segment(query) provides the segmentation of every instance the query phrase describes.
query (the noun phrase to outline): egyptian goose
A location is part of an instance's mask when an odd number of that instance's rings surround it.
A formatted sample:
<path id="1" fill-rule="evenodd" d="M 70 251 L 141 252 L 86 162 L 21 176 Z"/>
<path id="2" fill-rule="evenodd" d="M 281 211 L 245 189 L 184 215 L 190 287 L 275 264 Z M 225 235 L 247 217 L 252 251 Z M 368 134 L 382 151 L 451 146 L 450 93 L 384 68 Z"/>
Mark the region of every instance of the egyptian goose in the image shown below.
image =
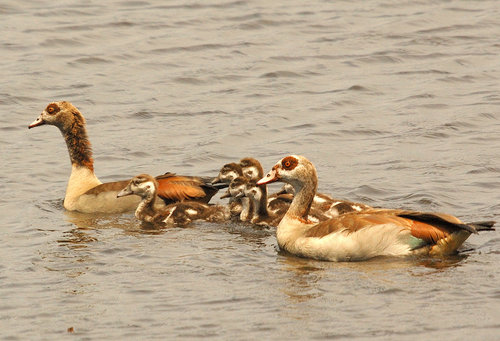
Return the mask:
<path id="1" fill-rule="evenodd" d="M 263 177 L 264 173 L 263 167 L 257 159 L 250 157 L 240 159 L 239 164 L 242 170 L 243 176 L 247 178 L 246 188 L 243 194 L 246 200 L 249 200 L 249 207 L 251 211 L 248 220 L 255 224 L 260 223 L 260 225 L 270 225 L 278 219 L 276 216 L 285 211 L 284 207 L 287 207 L 287 202 L 276 198 L 268 198 L 267 193 L 267 186 L 262 186 L 259 188 L 255 188 L 256 184 L 255 183 Z M 271 216 L 268 211 L 267 205 L 263 205 L 268 200 L 273 201 L 272 206 L 271 213 L 276 213 Z M 248 191 L 253 190 L 253 194 Z"/>
<path id="2" fill-rule="evenodd" d="M 264 175 L 264 171 L 262 166 L 260 162 L 254 158 L 248 157 L 244 157 L 246 158 L 241 159 L 239 164 L 241 167 L 244 176 L 253 181 L 257 181 L 261 179 Z"/>
<path id="3" fill-rule="evenodd" d="M 220 197 L 223 198 L 230 198 L 229 203 L 230 210 L 233 217 L 235 217 L 241 221 L 247 221 L 251 219 L 251 215 L 253 211 L 252 204 L 249 198 L 245 197 L 245 190 L 248 180 L 245 176 L 239 176 L 231 181 L 227 190 L 225 194 Z"/>
<path id="4" fill-rule="evenodd" d="M 222 185 L 226 184 L 229 188 L 231 183 L 234 179 L 239 177 L 243 177 L 243 173 L 241 167 L 238 163 L 228 163 L 223 166 L 219 172 L 216 178 L 211 181 L 211 184 L 216 185 Z M 244 206 L 248 206 L 248 202 L 245 204 L 241 202 L 243 198 L 232 195 L 233 192 L 228 188 L 226 192 L 220 198 L 229 198 L 229 204 L 232 216 L 237 218 L 241 213 Z"/>
<path id="5" fill-rule="evenodd" d="M 160 227 L 177 226 L 184 226 L 196 220 L 202 220 L 212 222 L 224 222 L 230 218 L 229 207 L 218 205 L 209 205 L 204 203 L 193 201 L 186 201 L 170 204 L 160 209 L 155 203 L 157 200 L 158 180 L 147 174 L 142 174 L 133 178 L 117 195 L 117 197 L 125 197 L 134 194 L 142 198 L 135 212 L 135 216 L 141 221 L 153 224 Z"/>
<path id="6" fill-rule="evenodd" d="M 218 176 L 212 180 L 212 184 L 225 183 L 229 184 L 233 180 L 238 177 L 242 176 L 256 181 L 263 177 L 263 169 L 260 162 L 253 158 L 247 157 L 240 160 L 240 163 L 229 163 L 224 165 L 219 172 Z"/>
<path id="7" fill-rule="evenodd" d="M 33 123 L 29 124 L 29 129 L 46 124 L 56 126 L 61 132 L 66 142 L 72 166 L 72 170 L 68 183 L 64 200 L 64 206 L 67 210 L 88 213 L 102 212 L 107 213 L 116 213 L 134 210 L 140 201 L 140 197 L 134 196 L 117 199 L 116 194 L 128 184 L 129 180 L 105 183 L 101 182 L 94 173 L 94 165 L 91 146 L 87 135 L 85 119 L 78 109 L 69 102 L 51 102 Z M 208 180 L 197 177 L 182 176 L 168 173 L 157 178 L 159 184 L 158 195 L 167 203 L 185 200 L 197 200 L 207 202 L 219 189 L 209 184 Z"/>
<path id="8" fill-rule="evenodd" d="M 218 176 L 211 181 L 212 184 L 217 184 L 224 183 L 228 184 L 233 180 L 238 177 L 243 176 L 243 172 L 241 167 L 239 164 L 235 163 L 228 163 L 223 166 L 219 172 Z"/>
<path id="9" fill-rule="evenodd" d="M 248 181 L 244 189 L 245 196 L 249 198 L 251 205 L 252 210 L 250 222 L 257 225 L 266 226 L 271 226 L 276 227 L 286 212 L 286 205 L 279 210 L 272 211 L 268 208 L 267 187 L 266 185 L 258 185 L 253 181 Z"/>
<path id="10" fill-rule="evenodd" d="M 256 182 L 261 179 L 264 175 L 264 171 L 262 165 L 257 159 L 249 157 L 245 157 L 240 160 L 239 164 L 241 167 L 243 175 L 249 180 L 248 185 L 251 186 Z M 267 186 L 262 188 L 265 192 L 268 202 L 268 208 L 272 211 L 279 211 L 284 209 L 286 210 L 291 202 L 292 196 L 274 194 L 270 196 L 267 196 Z"/>
<path id="11" fill-rule="evenodd" d="M 455 217 L 447 214 L 390 209 L 369 209 L 365 211 L 347 213 L 317 224 L 309 222 L 307 218 L 317 187 L 317 173 L 312 163 L 303 156 L 292 155 L 281 159 L 258 184 L 265 184 L 280 181 L 291 184 L 295 191 L 295 196 L 289 209 L 277 227 L 276 237 L 280 248 L 298 256 L 323 260 L 338 261 L 364 260 L 378 256 L 395 256 L 418 255 L 442 256 L 456 253 L 458 247 L 473 233 L 484 230 L 492 230 L 495 223 L 491 221 L 465 224 Z"/>

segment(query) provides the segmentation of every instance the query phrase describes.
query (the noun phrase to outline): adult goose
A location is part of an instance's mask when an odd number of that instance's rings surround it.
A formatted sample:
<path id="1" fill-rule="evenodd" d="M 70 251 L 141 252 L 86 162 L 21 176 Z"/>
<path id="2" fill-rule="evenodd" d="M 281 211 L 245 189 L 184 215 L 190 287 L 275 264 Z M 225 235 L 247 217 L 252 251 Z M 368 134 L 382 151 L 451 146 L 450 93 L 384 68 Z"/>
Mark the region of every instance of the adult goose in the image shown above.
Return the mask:
<path id="1" fill-rule="evenodd" d="M 107 213 L 116 213 L 134 210 L 141 199 L 137 195 L 124 198 L 117 198 L 117 193 L 126 186 L 129 180 L 105 183 L 101 182 L 94 173 L 94 164 L 91 146 L 87 135 L 85 119 L 78 109 L 69 102 L 62 101 L 50 103 L 34 122 L 30 124 L 28 128 L 32 128 L 47 124 L 55 126 L 60 130 L 66 142 L 72 166 L 72 170 L 68 183 L 64 200 L 64 206 L 67 210 L 88 213 L 102 212 Z M 167 173 L 158 177 L 158 195 L 167 203 L 185 200 L 197 200 L 207 202 L 219 190 L 210 184 L 208 180 L 198 177 L 183 176 Z"/>
<path id="2" fill-rule="evenodd" d="M 170 204 L 160 209 L 155 203 L 157 199 L 158 181 L 150 175 L 146 174 L 142 174 L 131 179 L 127 186 L 116 195 L 119 197 L 125 197 L 134 194 L 140 197 L 141 200 L 135 212 L 135 217 L 144 222 L 150 223 L 159 227 L 180 226 L 184 226 L 196 220 L 203 220 L 211 222 L 224 222 L 230 218 L 229 207 L 218 205 L 209 205 L 204 203 L 192 201 L 187 201 Z"/>
<path id="3" fill-rule="evenodd" d="M 311 206 L 316 213 L 311 216 L 319 218 L 320 222 L 325 217 L 332 218 L 348 212 L 365 210 L 372 207 L 367 205 L 340 199 L 336 199 L 322 193 L 316 193 Z M 269 195 L 268 200 L 268 206 L 271 211 L 280 211 L 284 208 L 289 206 L 293 198 L 294 190 L 292 185 L 284 184 L 283 188 L 276 193 Z M 244 176 L 256 182 L 264 176 L 264 172 L 260 162 L 254 158 L 247 157 L 240 160 L 239 166 L 240 165 Z"/>
<path id="4" fill-rule="evenodd" d="M 458 247 L 473 233 L 484 230 L 493 230 L 494 221 L 464 224 L 457 218 L 448 214 L 389 209 L 371 209 L 359 212 L 346 213 L 339 216 L 316 224 L 310 222 L 307 218 L 317 187 L 317 173 L 312 163 L 303 156 L 290 155 L 277 162 L 272 169 L 258 184 L 265 184 L 277 181 L 288 183 L 294 187 L 295 195 L 290 207 L 278 226 L 276 234 L 279 247 L 297 256 L 332 261 L 345 261 L 364 260 L 378 256 L 402 256 L 423 254 L 433 256 L 443 256 L 456 253 Z"/>

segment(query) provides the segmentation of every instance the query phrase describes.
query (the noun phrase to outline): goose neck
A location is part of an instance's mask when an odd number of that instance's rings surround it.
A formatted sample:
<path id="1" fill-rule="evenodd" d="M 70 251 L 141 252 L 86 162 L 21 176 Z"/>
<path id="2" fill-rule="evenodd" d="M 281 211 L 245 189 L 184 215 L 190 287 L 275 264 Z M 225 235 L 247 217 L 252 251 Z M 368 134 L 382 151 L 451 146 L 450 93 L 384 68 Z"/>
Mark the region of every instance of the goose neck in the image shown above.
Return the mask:
<path id="1" fill-rule="evenodd" d="M 306 220 L 309 214 L 310 209 L 315 195 L 317 187 L 317 180 L 313 177 L 302 181 L 298 181 L 292 184 L 294 188 L 295 192 L 294 198 L 286 215 L 292 216 Z"/>
<path id="2" fill-rule="evenodd" d="M 74 165 L 86 167 L 93 172 L 94 170 L 91 145 L 88 139 L 84 121 L 75 116 L 74 120 L 67 127 L 61 127 L 61 131 L 66 142 L 71 162 Z"/>

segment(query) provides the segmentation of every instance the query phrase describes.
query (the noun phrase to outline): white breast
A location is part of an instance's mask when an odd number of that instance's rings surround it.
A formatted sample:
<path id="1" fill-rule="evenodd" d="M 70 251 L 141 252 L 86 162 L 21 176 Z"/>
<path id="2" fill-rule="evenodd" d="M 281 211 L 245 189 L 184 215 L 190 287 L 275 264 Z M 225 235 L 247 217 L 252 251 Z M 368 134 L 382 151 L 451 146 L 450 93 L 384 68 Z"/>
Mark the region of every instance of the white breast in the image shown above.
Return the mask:
<path id="1" fill-rule="evenodd" d="M 316 237 L 303 237 L 310 226 L 297 221 L 295 223 L 288 221 L 285 228 L 278 227 L 277 234 L 278 242 L 281 247 L 294 254 L 309 258 L 333 261 L 339 261 L 362 260 L 372 258 L 378 256 L 397 256 L 408 255 L 411 250 L 408 241 L 411 236 L 410 231 L 394 224 L 387 224 L 364 228 L 354 232 L 348 232 L 345 230 L 340 230 L 320 238 Z"/>

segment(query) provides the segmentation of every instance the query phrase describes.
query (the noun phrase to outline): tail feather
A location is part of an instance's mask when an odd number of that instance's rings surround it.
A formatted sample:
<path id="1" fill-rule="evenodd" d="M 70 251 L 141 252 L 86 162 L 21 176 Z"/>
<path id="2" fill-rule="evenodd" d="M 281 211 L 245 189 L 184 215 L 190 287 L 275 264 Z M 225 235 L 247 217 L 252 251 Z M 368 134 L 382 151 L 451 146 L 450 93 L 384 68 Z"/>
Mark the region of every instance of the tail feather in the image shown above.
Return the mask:
<path id="1" fill-rule="evenodd" d="M 467 225 L 471 226 L 477 231 L 495 231 L 495 228 L 492 226 L 494 226 L 496 222 L 494 221 L 481 221 L 477 222 L 472 222 L 467 224 Z"/>
<path id="2" fill-rule="evenodd" d="M 470 233 L 477 233 L 477 230 L 475 226 L 471 224 L 465 224 L 457 222 L 459 219 L 452 217 L 453 218 L 458 220 L 457 221 L 450 220 L 450 218 L 438 213 L 421 212 L 405 211 L 397 215 L 400 217 L 409 219 L 427 224 L 434 226 L 438 228 L 442 228 L 446 230 L 456 231 L 457 230 L 464 230 Z"/>

